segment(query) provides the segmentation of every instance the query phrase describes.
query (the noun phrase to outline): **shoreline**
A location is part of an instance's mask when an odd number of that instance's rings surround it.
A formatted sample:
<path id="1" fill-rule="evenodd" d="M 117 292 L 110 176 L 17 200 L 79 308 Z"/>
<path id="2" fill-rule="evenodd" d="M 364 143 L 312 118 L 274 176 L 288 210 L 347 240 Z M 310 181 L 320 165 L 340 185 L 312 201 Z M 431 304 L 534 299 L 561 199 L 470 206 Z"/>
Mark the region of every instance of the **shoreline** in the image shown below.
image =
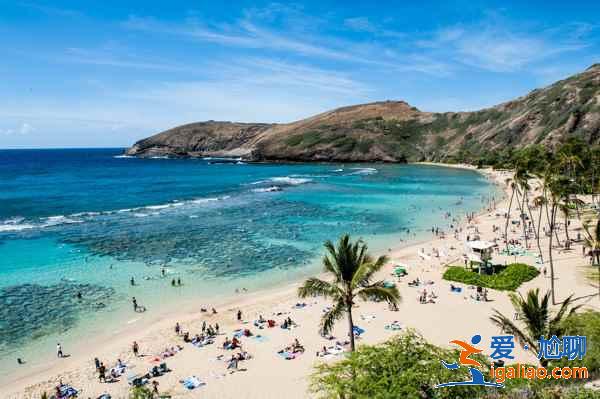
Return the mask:
<path id="1" fill-rule="evenodd" d="M 74 367 L 78 371 L 89 366 L 94 356 L 105 358 L 123 357 L 132 341 L 137 339 L 141 346 L 145 339 L 139 339 L 140 335 L 146 337 L 158 334 L 163 337 L 165 332 L 171 330 L 176 321 L 183 325 L 197 323 L 206 315 L 198 312 L 199 304 L 184 303 L 176 305 L 181 308 L 175 314 L 165 317 L 164 312 L 137 320 L 126 326 L 121 326 L 117 331 L 104 338 L 92 337 L 82 345 L 89 347 L 100 348 L 94 355 L 79 353 L 75 354 L 72 358 L 61 360 L 61 365 L 57 367 L 56 361 L 45 363 L 25 372 L 10 374 L 3 378 L 2 384 L 11 385 L 11 389 L 4 392 L 16 398 L 31 397 L 26 394 L 19 396 L 18 392 L 29 391 L 35 397 L 41 386 L 46 386 L 56 380 L 56 374 L 64 376 L 64 381 L 69 381 L 69 375 Z M 293 301 L 297 300 L 296 291 L 302 280 L 293 281 L 279 287 L 263 288 L 257 291 L 241 294 L 228 294 L 214 299 L 210 307 L 215 306 L 219 311 L 219 316 L 214 318 L 222 318 L 224 313 L 228 318 L 233 319 L 233 309 L 238 308 L 255 308 L 288 301 Z M 405 258 L 407 254 L 415 253 L 421 248 L 435 243 L 435 239 L 431 238 L 391 245 L 387 253 L 391 259 Z M 469 165 L 426 163 L 416 163 L 432 166 L 458 168 L 472 170 L 482 174 L 494 185 L 500 184 L 493 171 L 479 170 Z M 474 214 L 482 214 L 486 212 L 485 206 Z M 497 206 L 507 198 L 503 197 L 497 200 Z M 458 224 L 464 227 L 466 220 L 462 219 Z M 225 321 L 224 326 L 231 324 Z M 319 273 L 315 276 L 323 276 Z M 0 392 L 4 391 L 3 387 Z"/>

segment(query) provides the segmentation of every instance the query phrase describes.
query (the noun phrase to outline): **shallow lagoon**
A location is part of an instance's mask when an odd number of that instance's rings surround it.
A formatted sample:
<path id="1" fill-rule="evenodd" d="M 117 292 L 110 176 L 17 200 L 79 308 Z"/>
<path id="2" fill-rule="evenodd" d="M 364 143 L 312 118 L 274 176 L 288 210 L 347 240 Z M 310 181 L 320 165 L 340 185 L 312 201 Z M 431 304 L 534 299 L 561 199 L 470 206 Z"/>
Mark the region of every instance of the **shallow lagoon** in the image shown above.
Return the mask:
<path id="1" fill-rule="evenodd" d="M 0 151 L 0 352 L 4 361 L 37 348 L 52 351 L 54 341 L 75 342 L 83 334 L 93 333 L 105 321 L 127 317 L 132 294 L 151 309 L 196 297 L 208 298 L 233 292 L 236 287 L 259 289 L 297 279 L 315 272 L 323 241 L 347 233 L 367 238 L 373 250 L 383 251 L 392 244 L 429 237 L 431 226 L 446 227 L 449 221 L 442 216 L 446 211 L 457 217 L 479 209 L 497 192 L 483 176 L 473 171 L 413 165 L 251 164 L 212 164 L 206 160 L 131 159 L 119 157 L 120 149 L 93 150 L 39 150 Z M 172 278 L 183 280 L 183 287 L 171 287 Z M 131 287 L 128 280 L 135 278 L 139 285 Z"/>

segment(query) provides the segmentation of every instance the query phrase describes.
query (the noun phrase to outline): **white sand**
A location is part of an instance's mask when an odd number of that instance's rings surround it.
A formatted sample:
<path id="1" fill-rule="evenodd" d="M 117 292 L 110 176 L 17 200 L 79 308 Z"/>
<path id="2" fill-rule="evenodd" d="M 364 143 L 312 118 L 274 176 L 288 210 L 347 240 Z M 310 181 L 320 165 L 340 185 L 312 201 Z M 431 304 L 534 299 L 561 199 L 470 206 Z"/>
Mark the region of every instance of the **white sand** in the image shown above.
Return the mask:
<path id="1" fill-rule="evenodd" d="M 314 354 L 324 346 L 333 345 L 318 334 L 319 319 L 328 302 L 321 299 L 303 300 L 309 304 L 305 309 L 291 309 L 299 300 L 295 294 L 300 283 L 261 292 L 244 294 L 214 305 L 220 312 L 216 315 L 208 315 L 196 309 L 183 309 L 170 317 L 151 321 L 138 320 L 120 328 L 119 334 L 106 341 L 90 339 L 85 348 L 65 359 L 56 359 L 47 364 L 12 375 L 0 388 L 0 398 L 39 398 L 42 391 L 53 392 L 53 387 L 61 380 L 79 389 L 81 398 L 95 398 L 103 393 L 110 393 L 113 398 L 126 398 L 128 390 L 126 376 L 118 382 L 109 384 L 98 383 L 92 359 L 97 356 L 110 367 L 120 358 L 135 372 L 145 374 L 152 365 L 150 356 L 134 358 L 129 347 L 136 339 L 143 354 L 158 354 L 165 348 L 179 344 L 184 346 L 184 350 L 165 361 L 173 371 L 157 379 L 160 392 L 184 398 L 308 398 L 309 377 L 315 363 L 323 360 Z M 489 339 L 500 332 L 489 320 L 493 307 L 508 315 L 513 315 L 514 311 L 505 293 L 489 290 L 489 302 L 477 302 L 469 297 L 475 292 L 462 284 L 463 293 L 450 293 L 450 283 L 441 279 L 445 264 L 461 264 L 467 227 L 462 225 L 463 230 L 457 241 L 450 232 L 445 239 L 433 239 L 428 242 L 390 250 L 389 257 L 409 265 L 409 274 L 397 283 L 403 298 L 398 312 L 391 312 L 384 303 L 359 303 L 354 312 L 355 323 L 367 331 L 357 344 L 381 342 L 398 333 L 385 330 L 385 325 L 397 320 L 402 326 L 416 329 L 433 344 L 448 346 L 451 339 L 468 339 L 475 334 L 481 334 L 484 339 L 480 347 L 489 349 Z M 200 332 L 203 320 L 210 324 L 219 323 L 221 332 L 231 337 L 233 329 L 248 328 L 254 333 L 264 335 L 267 340 L 263 343 L 251 338 L 242 338 L 242 347 L 254 357 L 238 365 L 245 370 L 228 375 L 225 360 L 216 360 L 218 355 L 231 356 L 232 352 L 220 349 L 225 336 L 220 334 L 215 344 L 200 349 L 185 343 L 173 331 L 176 322 L 193 335 Z M 597 292 L 582 275 L 588 260 L 581 256 L 581 244 L 575 244 L 570 252 L 555 251 L 556 291 L 559 301 L 572 293 L 581 296 Z M 503 233 L 505 219 L 490 212 L 482 212 L 473 223 L 479 230 L 482 239 L 492 240 L 501 233 L 492 233 L 492 225 L 500 226 Z M 259 330 L 251 324 L 259 315 L 274 319 L 279 323 L 288 315 L 300 326 L 290 331 L 278 327 Z M 435 284 L 424 286 L 438 295 L 436 304 L 419 304 L 418 292 L 425 287 L 412 288 L 406 284 L 417 277 L 422 281 L 432 280 Z M 297 337 L 307 350 L 304 354 L 293 360 L 284 360 L 276 352 L 289 344 Z M 541 275 L 523 285 L 519 292 L 538 287 L 545 292 L 550 286 L 549 278 Z M 178 381 L 193 374 L 207 384 L 190 392 Z M 334 335 L 342 341 L 347 335 L 347 323 L 344 318 L 335 328 Z M 489 178 L 503 185 L 508 173 L 485 171 Z M 534 356 L 519 349 L 515 353 L 518 361 L 536 361 Z M 390 263 L 381 274 L 382 279 L 398 281 L 390 275 L 394 265 Z M 600 302 L 597 296 L 582 302 L 595 309 L 600 308 Z M 235 319 L 236 309 L 241 309 L 247 324 L 240 324 Z M 494 255 L 494 262 L 513 262 L 516 258 Z M 509 230 L 509 238 L 520 238 L 521 229 Z M 432 260 L 423 260 L 417 254 L 422 247 Z M 525 256 L 515 260 L 534 265 L 534 258 Z M 433 256 L 432 248 L 441 249 L 446 256 L 439 258 Z M 577 220 L 572 219 L 571 236 L 576 236 Z M 508 208 L 506 201 L 501 201 L 496 208 Z M 542 246 L 547 252 L 547 240 L 542 238 Z M 534 240 L 531 244 L 531 252 L 537 251 Z M 273 316 L 277 311 L 286 312 L 281 316 Z M 335 357 L 324 361 L 335 361 Z"/>

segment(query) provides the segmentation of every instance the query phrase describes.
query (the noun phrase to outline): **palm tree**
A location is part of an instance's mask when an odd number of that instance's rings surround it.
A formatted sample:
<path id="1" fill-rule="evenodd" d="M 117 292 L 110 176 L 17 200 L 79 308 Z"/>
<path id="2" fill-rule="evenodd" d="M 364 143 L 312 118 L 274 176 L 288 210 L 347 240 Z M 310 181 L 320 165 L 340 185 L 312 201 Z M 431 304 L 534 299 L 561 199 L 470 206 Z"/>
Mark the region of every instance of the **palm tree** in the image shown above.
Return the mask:
<path id="1" fill-rule="evenodd" d="M 540 294 L 539 289 L 527 291 L 526 299 L 520 294 L 510 293 L 510 298 L 516 312 L 522 317 L 524 328 L 519 328 L 510 318 L 505 316 L 494 308 L 494 314 L 490 318 L 493 323 L 500 327 L 503 332 L 514 335 L 519 343 L 524 347 L 527 345 L 529 350 L 537 354 L 539 351 L 539 341 L 540 337 L 562 336 L 564 332 L 562 321 L 575 312 L 581 306 L 573 306 L 572 295 L 565 299 L 556 313 L 552 315 L 549 302 L 550 300 L 550 292 L 546 292 L 540 299 Z M 540 359 L 540 363 L 543 367 L 547 366 L 548 359 Z"/>
<path id="2" fill-rule="evenodd" d="M 586 234 L 584 245 L 591 250 L 593 257 L 593 265 L 600 265 L 600 219 L 598 219 L 595 225 L 594 230 L 590 231 L 589 227 L 591 222 L 585 221 L 583 224 L 584 230 Z"/>
<path id="3" fill-rule="evenodd" d="M 583 168 L 583 163 L 580 157 L 576 155 L 565 152 L 560 152 L 558 158 L 560 166 L 565 168 L 568 170 L 570 179 L 573 179 L 578 168 Z"/>
<path id="4" fill-rule="evenodd" d="M 565 232 L 566 240 L 570 242 L 570 238 L 568 232 L 569 217 L 570 213 L 569 202 L 566 202 L 559 204 L 559 208 L 562 213 L 564 218 L 565 228 Z"/>
<path id="5" fill-rule="evenodd" d="M 522 199 L 521 203 L 517 197 L 517 203 L 520 213 L 520 217 L 522 224 L 523 234 L 525 242 L 525 248 L 529 248 L 528 242 L 525 209 L 525 204 L 527 200 L 527 193 L 530 189 L 529 180 L 530 176 L 526 169 L 518 165 L 514 176 L 514 180 L 518 187 L 522 192 Z M 518 198 L 518 192 L 517 195 Z"/>
<path id="6" fill-rule="evenodd" d="M 332 242 L 328 241 L 324 244 L 327 253 L 323 258 L 324 271 L 332 277 L 332 282 L 324 281 L 314 277 L 307 279 L 298 291 L 298 295 L 303 298 L 310 296 L 322 296 L 333 300 L 333 307 L 324 314 L 321 320 L 321 331 L 324 335 L 329 334 L 335 323 L 346 314 L 348 319 L 351 350 L 355 351 L 354 326 L 352 315 L 352 309 L 356 297 L 366 300 L 373 300 L 377 301 L 384 300 L 390 304 L 397 305 L 400 300 L 400 295 L 396 287 L 385 287 L 383 281 L 372 282 L 373 277 L 386 263 L 387 257 L 381 256 L 374 261 L 367 252 L 367 245 L 361 240 L 352 243 L 348 234 L 340 238 L 336 248 Z"/>
<path id="7" fill-rule="evenodd" d="M 543 211 L 543 207 L 546 203 L 546 198 L 542 195 L 534 198 L 533 203 L 535 207 L 539 208 L 539 211 L 537 229 L 536 235 L 538 250 L 543 263 L 543 255 L 541 247 L 540 238 L 540 234 L 541 222 Z"/>
<path id="8" fill-rule="evenodd" d="M 583 227 L 586 235 L 584 243 L 584 246 L 590 249 L 592 256 L 592 266 L 600 266 L 600 218 L 596 222 L 594 229 L 590 232 L 590 221 L 583 221 Z M 598 295 L 600 295 L 600 269 L 598 272 Z"/>
<path id="9" fill-rule="evenodd" d="M 505 237 L 506 247 L 508 250 L 508 227 L 510 219 L 510 212 L 512 207 L 512 203 L 515 195 L 516 189 L 516 184 L 512 179 L 508 178 L 504 182 L 511 187 L 512 191 L 506 216 L 505 229 L 504 235 Z"/>

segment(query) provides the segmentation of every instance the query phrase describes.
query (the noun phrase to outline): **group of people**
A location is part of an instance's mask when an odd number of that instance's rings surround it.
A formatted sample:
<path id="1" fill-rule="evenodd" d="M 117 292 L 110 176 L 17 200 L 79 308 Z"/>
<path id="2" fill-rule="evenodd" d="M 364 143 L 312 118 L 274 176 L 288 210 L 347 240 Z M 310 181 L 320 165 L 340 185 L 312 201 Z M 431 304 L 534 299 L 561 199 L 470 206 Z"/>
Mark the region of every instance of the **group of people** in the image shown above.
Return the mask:
<path id="1" fill-rule="evenodd" d="M 113 382 L 125 372 L 126 366 L 119 358 L 115 367 L 111 368 L 107 375 L 107 369 L 104 363 L 102 362 L 96 357 L 94 360 L 95 367 L 98 375 L 99 382 Z"/>
<path id="2" fill-rule="evenodd" d="M 435 299 L 438 297 L 432 289 L 429 293 L 427 289 L 423 289 L 420 293 L 419 298 L 419 303 L 424 304 L 431 303 L 435 303 Z"/>
<path id="3" fill-rule="evenodd" d="M 304 346 L 299 342 L 298 338 L 295 338 L 293 342 L 288 346 L 283 349 L 284 352 L 293 353 L 303 353 L 305 350 Z"/>

